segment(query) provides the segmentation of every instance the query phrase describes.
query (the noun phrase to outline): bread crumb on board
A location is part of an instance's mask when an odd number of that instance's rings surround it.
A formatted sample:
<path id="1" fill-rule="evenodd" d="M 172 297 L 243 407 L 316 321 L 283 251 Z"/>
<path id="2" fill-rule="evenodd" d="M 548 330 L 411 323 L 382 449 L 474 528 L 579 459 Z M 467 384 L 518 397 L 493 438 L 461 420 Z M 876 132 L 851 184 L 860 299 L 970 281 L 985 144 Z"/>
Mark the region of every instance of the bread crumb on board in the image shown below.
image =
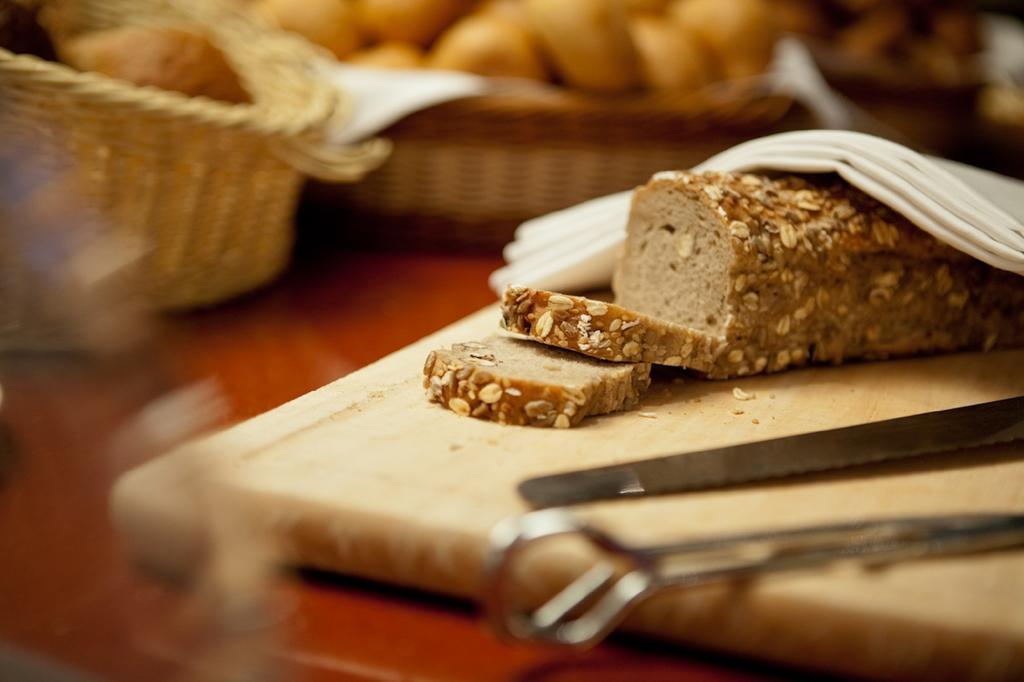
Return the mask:
<path id="1" fill-rule="evenodd" d="M 745 414 L 743 410 L 736 408 L 731 409 L 731 414 L 732 414 L 737 416 Z"/>
<path id="2" fill-rule="evenodd" d="M 755 425 L 760 424 L 760 423 L 759 419 L 755 418 L 751 418 L 751 423 Z"/>
<path id="3" fill-rule="evenodd" d="M 734 387 L 732 390 L 733 397 L 737 400 L 745 401 L 752 400 L 756 398 L 756 393 L 752 392 L 747 392 L 739 387 Z"/>
<path id="4" fill-rule="evenodd" d="M 645 411 L 641 411 L 636 414 L 640 417 L 653 419 L 657 419 L 657 414 L 652 412 Z"/>

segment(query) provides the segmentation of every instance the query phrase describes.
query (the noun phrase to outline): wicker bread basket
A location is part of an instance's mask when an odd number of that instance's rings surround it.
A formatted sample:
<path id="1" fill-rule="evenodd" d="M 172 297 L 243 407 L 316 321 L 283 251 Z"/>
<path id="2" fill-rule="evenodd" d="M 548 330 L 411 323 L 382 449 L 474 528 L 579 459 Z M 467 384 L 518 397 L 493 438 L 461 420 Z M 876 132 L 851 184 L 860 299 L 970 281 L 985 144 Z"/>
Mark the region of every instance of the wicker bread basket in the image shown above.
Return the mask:
<path id="1" fill-rule="evenodd" d="M 655 171 L 692 165 L 739 142 L 780 129 L 784 118 L 797 128 L 810 123 L 802 114 L 786 116 L 792 105 L 790 98 L 727 87 L 693 96 L 660 94 L 599 97 L 557 87 L 508 87 L 492 94 L 449 102 L 408 116 L 381 133 L 394 142 L 394 152 L 388 161 L 358 184 L 333 188 L 315 185 L 311 196 L 336 220 L 337 211 L 344 211 L 351 226 L 345 238 L 360 243 L 492 250 L 508 242 L 521 221 L 645 182 Z"/>
<path id="2" fill-rule="evenodd" d="M 62 24 L 77 32 L 127 25 L 200 24 L 227 58 L 250 95 L 252 104 L 231 104 L 130 84 L 0 48 L 0 141 L 30 143 L 34 164 L 53 176 L 73 175 L 85 206 L 95 210 L 105 229 L 142 246 L 144 288 L 152 305 L 166 310 L 213 304 L 268 282 L 286 265 L 293 237 L 293 214 L 303 173 L 334 182 L 353 182 L 383 161 L 391 147 L 379 139 L 357 147 L 333 148 L 325 143 L 326 131 L 349 115 L 352 103 L 314 74 L 319 52 L 297 37 L 267 29 L 226 2 L 201 0 L 76 0 L 60 4 Z M 20 258 L 0 244 L 0 267 L 10 273 Z M 0 300 L 0 317 L 10 316 L 14 302 Z"/>

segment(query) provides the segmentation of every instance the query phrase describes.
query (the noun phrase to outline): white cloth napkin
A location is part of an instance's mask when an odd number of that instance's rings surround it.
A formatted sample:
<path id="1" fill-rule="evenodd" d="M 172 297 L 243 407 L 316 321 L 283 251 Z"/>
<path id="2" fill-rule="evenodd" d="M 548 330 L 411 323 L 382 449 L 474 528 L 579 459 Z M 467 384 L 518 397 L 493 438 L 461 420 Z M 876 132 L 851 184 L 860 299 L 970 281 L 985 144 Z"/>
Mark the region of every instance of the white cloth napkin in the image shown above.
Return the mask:
<path id="1" fill-rule="evenodd" d="M 448 101 L 488 93 L 494 86 L 494 80 L 462 72 L 435 70 L 409 70 L 356 66 L 339 62 L 321 64 L 322 75 L 352 97 L 355 105 L 353 115 L 332 137 L 333 142 L 340 145 L 356 143 L 374 135 L 411 113 Z"/>
<path id="2" fill-rule="evenodd" d="M 1024 182 L 946 160 L 925 156 L 903 146 L 871 135 L 845 131 L 818 130 L 781 133 L 744 143 L 708 159 L 693 170 L 742 171 L 764 170 L 809 173 L 833 172 L 908 218 L 920 228 L 960 250 L 995 267 L 1024 275 Z M 624 235 L 632 192 L 622 192 L 525 222 L 517 229 L 514 241 L 505 248 L 506 266 L 493 273 L 489 282 L 498 293 L 511 283 L 568 291 L 605 287 L 609 282 Z"/>

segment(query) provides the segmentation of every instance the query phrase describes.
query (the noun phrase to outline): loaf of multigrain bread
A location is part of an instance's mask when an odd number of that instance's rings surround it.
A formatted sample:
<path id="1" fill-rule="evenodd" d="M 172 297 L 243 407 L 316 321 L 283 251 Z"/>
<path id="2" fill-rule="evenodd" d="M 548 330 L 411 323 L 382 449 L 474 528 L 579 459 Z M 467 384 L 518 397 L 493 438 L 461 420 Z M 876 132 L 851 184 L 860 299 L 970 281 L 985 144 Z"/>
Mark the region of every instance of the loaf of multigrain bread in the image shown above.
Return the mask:
<path id="1" fill-rule="evenodd" d="M 509 337 L 493 336 L 478 342 L 467 342 L 431 352 L 424 365 L 424 385 L 429 399 L 442 404 L 458 414 L 509 424 L 567 428 L 577 424 L 587 416 L 627 409 L 636 404 L 650 384 L 650 365 L 645 363 L 608 363 Z"/>
<path id="2" fill-rule="evenodd" d="M 617 310 L 666 324 L 653 329 L 645 322 L 622 332 L 624 361 L 646 360 L 691 367 L 714 379 L 776 371 L 809 363 L 838 363 L 844 360 L 1024 345 L 1024 277 L 990 267 L 944 244 L 872 198 L 833 176 L 767 178 L 759 175 L 663 172 L 635 192 L 623 252 L 613 281 Z M 538 335 L 536 327 L 549 311 L 553 326 L 568 332 L 584 321 L 594 331 L 610 332 L 569 298 L 552 306 L 550 292 L 523 293 L 522 289 L 505 297 L 503 308 L 508 328 L 553 345 L 564 345 L 557 334 Z M 575 350 L 602 357 L 600 344 L 576 344 Z M 676 353 L 661 345 L 674 342 L 680 327 L 688 331 Z M 701 339 L 706 352 L 686 354 L 691 336 Z"/>

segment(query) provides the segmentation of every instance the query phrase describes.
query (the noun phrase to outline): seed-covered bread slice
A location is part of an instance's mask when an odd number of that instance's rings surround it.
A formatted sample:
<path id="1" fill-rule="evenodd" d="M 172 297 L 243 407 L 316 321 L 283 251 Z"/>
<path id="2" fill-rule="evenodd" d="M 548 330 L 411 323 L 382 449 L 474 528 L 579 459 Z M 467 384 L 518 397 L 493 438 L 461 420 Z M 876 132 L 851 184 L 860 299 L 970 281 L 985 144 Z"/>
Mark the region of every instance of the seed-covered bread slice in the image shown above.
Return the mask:
<path id="1" fill-rule="evenodd" d="M 1024 345 L 1024 277 L 993 268 L 942 243 L 887 207 L 834 176 L 786 176 L 775 179 L 747 174 L 663 172 L 635 192 L 624 248 L 613 283 L 617 303 L 627 309 L 724 339 L 710 377 L 739 376 L 814 362 L 836 363 L 851 359 Z"/>
<path id="2" fill-rule="evenodd" d="M 650 384 L 650 365 L 646 363 L 610 363 L 546 347 L 525 340 L 493 335 L 482 341 L 456 344 L 449 348 L 430 352 L 424 367 L 424 384 L 429 399 L 442 404 L 458 414 L 509 424 L 566 428 L 578 424 L 587 416 L 628 409 L 637 403 Z"/>
<path id="3" fill-rule="evenodd" d="M 672 366 L 682 366 L 706 373 L 714 370 L 718 359 L 727 347 L 724 339 L 680 325 L 629 310 L 615 304 L 580 297 L 524 287 L 509 286 L 504 293 L 501 305 L 503 326 L 509 331 L 526 335 L 537 341 L 613 362 L 644 362 Z"/>

